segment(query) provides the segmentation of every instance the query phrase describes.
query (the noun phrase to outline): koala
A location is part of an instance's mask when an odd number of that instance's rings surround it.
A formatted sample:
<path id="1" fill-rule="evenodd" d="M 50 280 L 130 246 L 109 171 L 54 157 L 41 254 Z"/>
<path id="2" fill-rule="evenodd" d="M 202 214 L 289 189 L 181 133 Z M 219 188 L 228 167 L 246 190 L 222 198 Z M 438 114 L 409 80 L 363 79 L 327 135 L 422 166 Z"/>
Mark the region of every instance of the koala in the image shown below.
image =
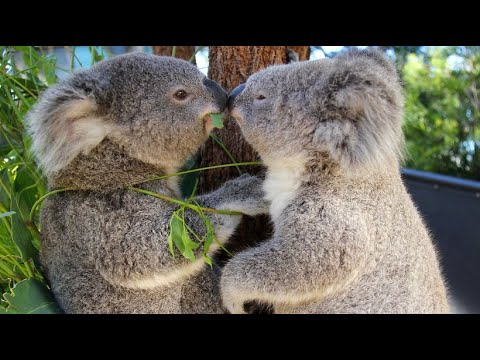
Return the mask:
<path id="1" fill-rule="evenodd" d="M 196 250 L 197 260 L 193 262 L 184 258 L 177 249 L 174 258 L 168 248 L 169 222 L 178 205 L 126 189 L 132 185 L 167 196 L 181 198 L 177 176 L 145 183 L 152 177 L 176 172 L 207 138 L 212 126 L 209 114 L 225 111 L 227 94 L 219 85 L 208 79 L 194 65 L 179 59 L 134 53 L 105 60 L 88 69 L 78 72 L 46 91 L 26 119 L 32 138 L 32 150 L 47 177 L 49 189 L 68 188 L 73 189 L 47 198 L 41 211 L 41 263 L 54 295 L 62 309 L 68 313 L 223 313 L 219 295 L 216 272 L 202 261 L 201 246 Z M 240 211 L 251 216 L 269 209 L 262 202 L 263 194 L 260 179 L 246 175 L 228 182 L 216 191 L 196 198 L 202 207 Z M 224 243 L 234 231 L 241 219 L 240 215 L 233 216 L 204 213 L 211 219 L 218 242 Z M 208 231 L 196 212 L 185 209 L 186 223 L 200 236 Z M 220 246 L 214 243 L 209 250 L 212 255 Z"/>
<path id="2" fill-rule="evenodd" d="M 258 246 L 248 249 L 229 260 L 222 271 L 220 289 L 225 307 L 232 313 L 446 313 L 449 309 L 446 288 L 439 265 L 438 255 L 427 229 L 402 182 L 399 168 L 403 151 L 402 114 L 404 101 L 400 81 L 394 66 L 382 53 L 374 50 L 352 50 L 331 59 L 272 66 L 251 76 L 246 83 L 233 90 L 228 101 L 230 112 L 239 124 L 245 138 L 258 152 L 268 169 L 264 185 L 266 197 L 271 203 L 269 210 L 275 229 L 272 237 Z"/>

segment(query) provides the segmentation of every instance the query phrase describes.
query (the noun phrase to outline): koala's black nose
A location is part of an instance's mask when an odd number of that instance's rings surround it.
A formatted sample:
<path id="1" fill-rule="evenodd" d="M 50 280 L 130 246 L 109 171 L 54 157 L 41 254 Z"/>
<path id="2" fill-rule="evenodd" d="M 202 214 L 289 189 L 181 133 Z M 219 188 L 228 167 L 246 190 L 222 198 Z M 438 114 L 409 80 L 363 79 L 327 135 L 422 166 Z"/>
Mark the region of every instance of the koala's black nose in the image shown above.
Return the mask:
<path id="1" fill-rule="evenodd" d="M 228 97 L 227 104 L 228 109 L 230 110 L 232 109 L 235 98 L 244 90 L 245 86 L 245 84 L 243 83 L 234 88 L 230 93 Z"/>
<path id="2" fill-rule="evenodd" d="M 213 96 L 215 100 L 215 101 L 220 107 L 220 112 L 223 112 L 226 106 L 227 98 L 227 94 L 225 90 L 218 84 L 216 82 L 206 78 L 203 81 L 203 82 L 205 86 Z"/>

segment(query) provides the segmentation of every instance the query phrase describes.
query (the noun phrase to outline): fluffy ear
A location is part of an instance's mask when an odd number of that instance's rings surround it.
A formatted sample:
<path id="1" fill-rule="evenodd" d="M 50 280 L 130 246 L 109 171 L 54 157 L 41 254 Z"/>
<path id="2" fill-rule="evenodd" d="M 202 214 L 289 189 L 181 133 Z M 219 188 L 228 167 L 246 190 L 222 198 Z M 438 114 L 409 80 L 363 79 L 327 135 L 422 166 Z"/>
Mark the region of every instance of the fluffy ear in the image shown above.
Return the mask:
<path id="1" fill-rule="evenodd" d="M 326 151 L 345 169 L 354 169 L 360 166 L 372 165 L 381 166 L 387 162 L 398 161 L 401 157 L 403 144 L 402 123 L 402 117 L 403 97 L 399 79 L 394 66 L 384 55 L 376 51 L 361 51 L 355 50 L 339 56 L 332 61 L 329 73 L 321 87 L 321 97 L 319 113 L 320 117 L 318 125 L 314 133 L 313 144 L 320 151 Z"/>
<path id="2" fill-rule="evenodd" d="M 65 84 L 61 84 L 47 90 L 31 112 L 27 116 L 27 121 L 32 138 L 32 150 L 39 164 L 48 176 L 67 166 L 80 152 L 86 154 L 101 142 L 108 133 L 108 127 L 104 120 L 99 114 L 98 105 L 91 94 L 92 89 L 88 88 L 82 89 L 76 89 Z"/>

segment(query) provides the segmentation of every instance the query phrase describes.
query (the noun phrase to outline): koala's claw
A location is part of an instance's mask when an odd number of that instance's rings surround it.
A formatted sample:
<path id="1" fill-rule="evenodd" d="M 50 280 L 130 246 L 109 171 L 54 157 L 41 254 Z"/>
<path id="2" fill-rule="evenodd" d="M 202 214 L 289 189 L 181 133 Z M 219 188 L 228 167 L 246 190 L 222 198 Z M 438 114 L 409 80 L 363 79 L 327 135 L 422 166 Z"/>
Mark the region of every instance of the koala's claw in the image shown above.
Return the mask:
<path id="1" fill-rule="evenodd" d="M 250 314 L 257 314 L 261 315 L 266 314 L 274 314 L 274 308 L 272 304 L 260 302 L 255 300 L 250 300 L 252 301 L 248 301 L 244 302 L 243 307 L 245 313 Z"/>

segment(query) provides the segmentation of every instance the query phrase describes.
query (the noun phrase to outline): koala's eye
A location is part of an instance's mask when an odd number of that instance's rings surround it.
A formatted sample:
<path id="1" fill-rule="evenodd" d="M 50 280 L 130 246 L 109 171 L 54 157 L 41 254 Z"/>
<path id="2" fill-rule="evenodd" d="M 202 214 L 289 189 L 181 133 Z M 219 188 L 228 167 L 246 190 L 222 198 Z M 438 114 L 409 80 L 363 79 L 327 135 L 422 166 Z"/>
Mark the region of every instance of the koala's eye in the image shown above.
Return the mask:
<path id="1" fill-rule="evenodd" d="M 254 99 L 259 100 L 263 100 L 267 98 L 263 95 L 259 95 Z"/>
<path id="2" fill-rule="evenodd" d="M 179 90 L 175 92 L 174 97 L 179 100 L 184 100 L 188 95 L 186 91 L 184 90 Z"/>

